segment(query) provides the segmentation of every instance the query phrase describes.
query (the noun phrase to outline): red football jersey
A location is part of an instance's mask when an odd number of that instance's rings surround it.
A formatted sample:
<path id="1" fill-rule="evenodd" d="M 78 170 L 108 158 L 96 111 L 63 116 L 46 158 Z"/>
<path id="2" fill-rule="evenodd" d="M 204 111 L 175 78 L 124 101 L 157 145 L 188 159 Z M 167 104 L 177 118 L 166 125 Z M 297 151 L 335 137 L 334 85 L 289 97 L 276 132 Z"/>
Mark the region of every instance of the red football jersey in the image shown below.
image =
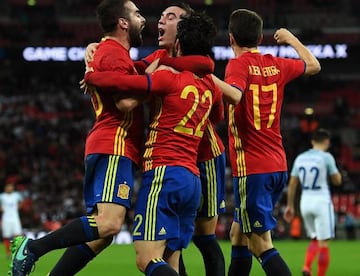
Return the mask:
<path id="1" fill-rule="evenodd" d="M 151 120 L 143 158 L 143 170 L 147 171 L 159 166 L 182 166 L 187 168 L 194 173 L 198 175 L 199 171 L 196 165 L 198 148 L 201 139 L 203 135 L 212 106 L 222 102 L 222 93 L 214 83 L 210 74 L 200 78 L 190 72 L 186 71 L 177 74 L 167 70 L 162 70 L 141 76 L 125 76 L 120 78 L 119 75 L 113 72 L 96 73 L 90 73 L 85 76 L 87 82 L 103 87 L 118 89 L 125 91 L 136 90 L 143 93 L 150 92 L 153 97 L 151 111 Z"/>
<path id="2" fill-rule="evenodd" d="M 91 94 L 91 99 L 96 117 L 95 123 L 88 135 L 85 148 L 85 156 L 93 153 L 114 154 L 128 157 L 137 164 L 140 162 L 141 150 L 143 143 L 143 115 L 142 106 L 137 107 L 134 111 L 125 113 L 121 112 L 116 108 L 112 92 L 105 89 L 97 89 L 97 91 Z M 116 71 L 128 75 L 137 74 L 127 49 L 117 42 L 111 39 L 106 39 L 100 43 L 94 56 L 93 67 L 95 71 Z"/>
<path id="3" fill-rule="evenodd" d="M 229 105 L 229 150 L 233 176 L 241 177 L 251 174 L 287 171 L 287 162 L 280 129 L 280 118 L 285 85 L 290 81 L 304 73 L 305 69 L 305 64 L 303 60 L 288 59 L 276 57 L 267 54 L 263 55 L 256 51 L 252 51 L 243 54 L 239 57 L 229 61 L 225 71 L 225 81 L 243 91 L 242 99 L 238 105 Z"/>
<path id="4" fill-rule="evenodd" d="M 138 61 L 135 61 L 134 64 L 139 74 L 144 74 L 147 67 L 148 66 L 155 60 L 158 58 L 160 58 L 167 57 L 168 55 L 167 51 L 164 49 L 158 49 L 149 55 L 145 57 Z"/>
<path id="5" fill-rule="evenodd" d="M 153 118 L 151 123 L 143 157 L 144 161 L 144 171 L 150 170 L 158 166 L 166 165 L 173 166 L 182 166 L 186 167 L 194 173 L 199 175 L 199 171 L 196 165 L 198 148 L 199 144 L 204 132 L 207 120 L 213 104 L 219 104 L 222 100 L 222 93 L 213 82 L 211 76 L 207 75 L 202 78 L 198 78 L 189 72 L 184 72 L 176 74 L 164 70 L 156 72 L 151 75 L 151 86 L 150 91 L 155 96 L 154 103 Z"/>
<path id="6" fill-rule="evenodd" d="M 220 155 L 225 149 L 225 147 L 221 139 L 214 129 L 214 125 L 210 121 L 207 125 L 204 135 L 200 143 L 198 153 L 198 158 L 197 162 L 204 162 L 208 160 L 212 159 Z M 191 64 L 188 62 L 179 64 L 180 63 L 177 61 L 188 57 L 186 56 L 182 57 L 172 58 L 174 64 L 169 64 L 170 59 L 166 60 L 166 64 L 184 67 L 180 69 L 186 69 L 190 71 L 200 71 L 205 67 L 204 71 L 208 71 L 212 72 L 214 69 L 214 65 L 212 59 L 207 56 L 208 60 L 202 56 L 190 57 L 193 59 Z M 140 61 L 147 65 L 151 64 L 154 60 L 158 58 L 165 59 L 168 55 L 167 51 L 163 49 L 159 49 L 146 57 Z M 224 119 L 223 111 L 223 103 L 221 102 L 219 106 L 217 111 L 216 118 L 217 122 Z M 200 62 L 200 57 L 204 63 L 203 68 L 199 66 Z M 187 63 L 189 68 L 186 68 L 186 63 Z M 193 62 L 195 58 L 196 62 Z"/>
<path id="7" fill-rule="evenodd" d="M 225 147 L 220 137 L 216 132 L 214 124 L 218 123 L 224 119 L 224 106 L 223 101 L 220 101 L 219 104 L 214 104 L 210 114 L 206 129 L 203 136 L 198 149 L 198 157 L 197 161 L 198 163 L 207 161 L 216 157 L 220 155 L 225 151 Z"/>

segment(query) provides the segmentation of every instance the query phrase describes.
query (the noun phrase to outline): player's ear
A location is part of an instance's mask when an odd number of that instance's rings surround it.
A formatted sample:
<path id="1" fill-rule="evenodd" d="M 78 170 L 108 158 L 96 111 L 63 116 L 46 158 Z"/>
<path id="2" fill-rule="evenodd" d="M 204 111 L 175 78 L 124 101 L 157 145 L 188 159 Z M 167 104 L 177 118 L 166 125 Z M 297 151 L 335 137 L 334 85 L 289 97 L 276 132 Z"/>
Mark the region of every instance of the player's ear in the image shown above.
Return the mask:
<path id="1" fill-rule="evenodd" d="M 235 44 L 235 40 L 232 33 L 229 33 L 229 42 L 230 46 L 231 46 Z"/>
<path id="2" fill-rule="evenodd" d="M 118 25 L 119 25 L 121 29 L 128 29 L 129 21 L 127 19 L 123 18 L 119 18 L 118 21 Z"/>
<path id="3" fill-rule="evenodd" d="M 262 33 L 259 39 L 258 44 L 259 46 L 262 42 L 263 38 L 263 34 Z"/>

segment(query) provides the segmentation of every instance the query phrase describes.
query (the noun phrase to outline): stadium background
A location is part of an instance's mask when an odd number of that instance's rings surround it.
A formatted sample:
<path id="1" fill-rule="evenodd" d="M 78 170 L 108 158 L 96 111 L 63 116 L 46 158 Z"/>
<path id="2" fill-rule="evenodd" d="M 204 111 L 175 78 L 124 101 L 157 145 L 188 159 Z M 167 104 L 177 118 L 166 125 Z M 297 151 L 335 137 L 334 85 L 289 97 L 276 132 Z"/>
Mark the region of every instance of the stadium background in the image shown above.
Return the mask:
<path id="1" fill-rule="evenodd" d="M 78 83 L 83 76 L 84 66 L 82 59 L 84 48 L 90 42 L 99 41 L 101 34 L 94 13 L 98 0 L 1 0 L 0 8 L 0 191 L 6 181 L 14 181 L 25 196 L 26 202 L 21 211 L 23 227 L 36 233 L 54 229 L 69 220 L 82 214 L 84 210 L 82 197 L 83 153 L 85 137 L 94 120 L 88 96 L 80 91 Z M 197 10 L 205 10 L 213 17 L 218 27 L 216 63 L 216 75 L 223 77 L 225 65 L 230 55 L 228 46 L 227 25 L 228 16 L 235 8 L 247 8 L 257 11 L 264 19 L 264 46 L 281 54 L 284 49 L 276 48 L 272 36 L 277 27 L 285 27 L 297 34 L 306 45 L 312 45 L 322 65 L 322 71 L 318 76 L 300 79 L 287 86 L 282 121 L 282 131 L 290 169 L 296 155 L 309 147 L 309 136 L 314 128 L 320 126 L 330 129 L 334 135 L 331 149 L 343 174 L 343 187 L 336 188 L 331 187 L 337 215 L 338 237 L 355 238 L 341 230 L 349 223 L 359 225 L 360 215 L 360 43 L 360 1 L 302 0 L 285 1 L 265 0 L 250 1 L 228 0 L 192 0 L 187 2 Z M 172 1 L 162 0 L 134 0 L 147 20 L 147 26 L 143 33 L 144 46 L 131 52 L 138 59 L 157 48 L 157 23 L 160 13 Z M 218 237 L 227 239 L 233 208 L 232 203 L 230 169 L 228 169 L 227 213 L 219 219 Z M 281 219 L 283 208 L 285 203 L 283 198 L 275 211 L 279 219 L 279 224 L 273 235 L 278 238 L 290 237 L 289 228 Z M 218 131 L 226 144 L 226 123 L 218 125 Z M 128 215 L 128 228 L 132 223 L 132 211 Z"/>

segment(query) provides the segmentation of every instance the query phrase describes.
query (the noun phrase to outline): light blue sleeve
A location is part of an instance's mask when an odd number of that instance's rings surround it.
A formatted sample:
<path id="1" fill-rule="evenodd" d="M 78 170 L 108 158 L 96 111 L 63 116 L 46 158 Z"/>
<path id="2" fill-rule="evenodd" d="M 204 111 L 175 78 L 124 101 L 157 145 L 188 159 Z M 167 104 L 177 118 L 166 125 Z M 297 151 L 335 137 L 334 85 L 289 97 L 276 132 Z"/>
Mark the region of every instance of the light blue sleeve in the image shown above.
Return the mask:
<path id="1" fill-rule="evenodd" d="M 336 165 L 335 159 L 334 158 L 331 154 L 327 152 L 325 156 L 325 161 L 328 169 L 329 175 L 333 175 L 334 174 L 339 173 L 339 171 Z"/>
<path id="2" fill-rule="evenodd" d="M 290 175 L 294 177 L 298 177 L 297 178 L 299 177 L 299 172 L 297 162 L 299 158 L 299 157 L 300 156 L 296 157 L 295 161 L 294 161 L 292 169 Z"/>

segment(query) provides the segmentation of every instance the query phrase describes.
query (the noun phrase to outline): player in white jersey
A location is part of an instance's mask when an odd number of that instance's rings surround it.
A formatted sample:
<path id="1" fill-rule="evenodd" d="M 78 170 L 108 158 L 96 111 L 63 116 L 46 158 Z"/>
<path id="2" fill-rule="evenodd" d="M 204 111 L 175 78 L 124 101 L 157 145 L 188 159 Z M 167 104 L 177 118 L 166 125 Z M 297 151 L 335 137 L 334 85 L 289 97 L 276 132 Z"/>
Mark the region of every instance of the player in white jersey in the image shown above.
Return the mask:
<path id="1" fill-rule="evenodd" d="M 11 257 L 10 248 L 10 240 L 14 237 L 22 234 L 22 227 L 19 214 L 19 209 L 20 205 L 23 200 L 22 196 L 19 192 L 15 191 L 15 187 L 13 183 L 10 182 L 5 184 L 4 192 L 0 194 L 0 209 L 2 213 L 2 235 L 7 257 L 9 258 Z"/>
<path id="2" fill-rule="evenodd" d="M 329 188 L 328 179 L 335 185 L 341 185 L 341 175 L 336 165 L 334 157 L 327 151 L 330 145 L 330 135 L 328 131 L 324 129 L 318 129 L 313 135 L 311 142 L 312 148 L 298 155 L 294 162 L 289 182 L 287 198 L 287 206 L 284 215 L 284 219 L 290 223 L 294 217 L 295 212 L 294 201 L 297 185 L 301 183 L 302 191 L 300 201 L 300 210 L 304 223 L 307 234 L 311 240 L 306 252 L 303 270 L 303 276 L 311 275 L 311 266 L 314 259 L 318 254 L 318 276 L 326 275 L 325 274 L 329 265 L 329 240 L 335 237 L 335 229 L 334 208 L 332 202 Z"/>

